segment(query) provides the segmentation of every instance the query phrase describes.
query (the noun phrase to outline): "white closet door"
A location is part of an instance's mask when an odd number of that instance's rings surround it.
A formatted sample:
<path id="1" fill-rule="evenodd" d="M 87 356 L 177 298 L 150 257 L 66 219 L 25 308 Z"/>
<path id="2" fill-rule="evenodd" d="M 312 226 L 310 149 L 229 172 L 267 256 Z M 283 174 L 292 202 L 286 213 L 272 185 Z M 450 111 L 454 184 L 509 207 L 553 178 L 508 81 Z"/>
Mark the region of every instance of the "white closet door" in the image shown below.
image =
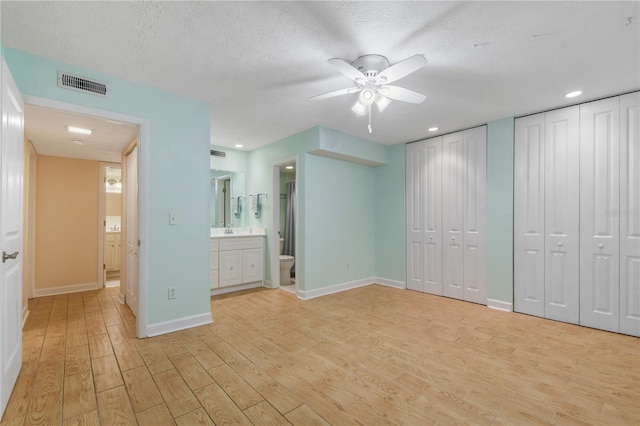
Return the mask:
<path id="1" fill-rule="evenodd" d="M 545 176 L 545 281 L 545 317 L 556 320 L 573 323 L 579 323 L 579 291 L 580 287 L 579 252 L 579 219 L 580 162 L 579 107 L 575 106 L 545 113 L 545 120 L 544 162 Z"/>
<path id="2" fill-rule="evenodd" d="M 619 268 L 620 227 L 618 214 L 619 208 L 620 175 L 619 138 L 619 97 L 588 103 L 580 106 L 580 324 L 601 329 L 618 332 L 619 328 Z"/>
<path id="3" fill-rule="evenodd" d="M 443 228 L 443 295 L 463 300 L 464 288 L 464 259 L 463 250 L 464 212 L 465 160 L 463 131 L 443 136 L 443 149 L 442 162 L 443 184 L 442 194 Z"/>
<path id="4" fill-rule="evenodd" d="M 520 312 L 541 317 L 545 315 L 544 275 L 545 271 L 544 248 L 545 221 L 544 214 L 544 155 L 545 115 L 542 113 L 515 120 L 515 172 L 514 183 L 514 310 Z"/>
<path id="5" fill-rule="evenodd" d="M 483 126 L 464 131 L 465 168 L 462 177 L 464 181 L 464 223 L 463 252 L 464 264 L 463 281 L 464 285 L 463 296 L 464 300 L 482 304 L 486 304 L 486 126 Z"/>
<path id="6" fill-rule="evenodd" d="M 422 174 L 423 154 L 423 142 L 415 142 L 407 145 L 406 156 L 406 218 L 407 240 L 407 289 L 420 291 L 424 291 L 423 257 L 422 204 L 424 189 Z"/>
<path id="7" fill-rule="evenodd" d="M 439 295 L 443 295 L 442 274 L 442 231 L 441 218 L 442 214 L 441 193 L 442 186 L 441 171 L 442 138 L 438 137 L 424 141 L 423 181 L 425 188 L 423 199 L 424 259 L 424 292 Z"/>
<path id="8" fill-rule="evenodd" d="M 640 105 L 640 92 L 620 96 L 620 244 L 620 332 L 633 335 L 640 336 Z"/>

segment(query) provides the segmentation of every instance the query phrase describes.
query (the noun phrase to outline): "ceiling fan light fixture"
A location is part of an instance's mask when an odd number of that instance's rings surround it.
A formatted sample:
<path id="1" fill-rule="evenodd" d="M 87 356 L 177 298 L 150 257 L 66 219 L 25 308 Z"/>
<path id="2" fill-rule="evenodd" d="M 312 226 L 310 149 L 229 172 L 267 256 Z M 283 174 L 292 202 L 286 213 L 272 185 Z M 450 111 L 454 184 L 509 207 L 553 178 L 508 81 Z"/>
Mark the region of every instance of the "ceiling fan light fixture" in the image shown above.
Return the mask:
<path id="1" fill-rule="evenodd" d="M 352 108 L 351 108 L 354 113 L 359 116 L 364 116 L 366 113 L 366 106 L 358 100 L 353 106 Z"/>
<path id="2" fill-rule="evenodd" d="M 381 112 L 391 103 L 390 99 L 380 94 L 379 93 L 376 97 L 375 102 L 377 106 L 379 111 Z"/>
<path id="3" fill-rule="evenodd" d="M 376 95 L 375 91 L 369 88 L 365 88 L 360 92 L 359 96 L 359 100 L 363 105 L 368 106 L 372 104 L 375 101 Z"/>

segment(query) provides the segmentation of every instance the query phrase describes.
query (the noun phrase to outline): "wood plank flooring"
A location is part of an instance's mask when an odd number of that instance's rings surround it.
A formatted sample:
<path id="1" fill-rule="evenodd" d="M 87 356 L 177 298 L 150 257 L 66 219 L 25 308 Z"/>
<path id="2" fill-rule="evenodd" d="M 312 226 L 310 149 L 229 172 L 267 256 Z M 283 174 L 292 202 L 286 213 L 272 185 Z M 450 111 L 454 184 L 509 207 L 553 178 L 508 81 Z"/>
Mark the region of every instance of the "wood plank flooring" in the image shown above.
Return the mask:
<path id="1" fill-rule="evenodd" d="M 381 286 L 369 286 L 308 301 L 301 301 L 287 291 L 260 289 L 215 297 L 211 302 L 214 324 L 147 339 L 134 339 L 135 319 L 128 308 L 116 302 L 117 288 L 29 300 L 31 313 L 23 331 L 23 368 L 0 425 L 110 425 L 114 424 L 149 425 L 303 425 L 394 424 L 403 425 L 456 424 L 579 424 L 640 425 L 640 339 L 518 314 L 497 311 L 469 303 Z"/>

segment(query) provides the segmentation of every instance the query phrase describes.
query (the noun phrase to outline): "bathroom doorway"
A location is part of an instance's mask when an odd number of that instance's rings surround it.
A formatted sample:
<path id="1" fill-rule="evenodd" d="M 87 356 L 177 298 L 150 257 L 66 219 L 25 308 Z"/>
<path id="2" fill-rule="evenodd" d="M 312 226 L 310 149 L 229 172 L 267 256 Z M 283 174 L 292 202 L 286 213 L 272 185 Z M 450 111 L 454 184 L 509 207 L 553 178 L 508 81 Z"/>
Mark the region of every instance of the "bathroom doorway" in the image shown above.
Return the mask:
<path id="1" fill-rule="evenodd" d="M 122 180 L 121 165 L 113 163 L 101 163 L 101 181 L 102 181 L 100 197 L 100 208 L 103 231 L 103 246 L 101 263 L 102 267 L 103 282 L 105 287 L 120 287 L 120 278 L 122 245 L 121 241 L 122 215 Z"/>
<path id="2" fill-rule="evenodd" d="M 271 249 L 271 277 L 272 281 L 271 287 L 284 289 L 296 295 L 299 283 L 299 277 L 296 273 L 299 260 L 297 247 L 298 235 L 298 227 L 297 178 L 297 157 L 281 161 L 274 165 L 273 182 L 273 192 L 276 196 L 273 205 L 273 219 Z"/>

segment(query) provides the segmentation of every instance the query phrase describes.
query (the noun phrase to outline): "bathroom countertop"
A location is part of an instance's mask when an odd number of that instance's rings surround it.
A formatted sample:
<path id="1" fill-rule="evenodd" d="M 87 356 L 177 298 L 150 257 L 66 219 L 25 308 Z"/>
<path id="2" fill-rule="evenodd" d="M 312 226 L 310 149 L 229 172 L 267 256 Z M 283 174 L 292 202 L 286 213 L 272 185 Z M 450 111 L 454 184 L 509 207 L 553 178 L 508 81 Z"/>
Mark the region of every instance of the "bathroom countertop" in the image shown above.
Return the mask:
<path id="1" fill-rule="evenodd" d="M 264 228 L 233 228 L 233 234 L 224 234 L 224 228 L 213 228 L 210 233 L 210 237 L 219 239 L 222 238 L 229 238 L 252 237 L 266 237 L 266 233 Z"/>

